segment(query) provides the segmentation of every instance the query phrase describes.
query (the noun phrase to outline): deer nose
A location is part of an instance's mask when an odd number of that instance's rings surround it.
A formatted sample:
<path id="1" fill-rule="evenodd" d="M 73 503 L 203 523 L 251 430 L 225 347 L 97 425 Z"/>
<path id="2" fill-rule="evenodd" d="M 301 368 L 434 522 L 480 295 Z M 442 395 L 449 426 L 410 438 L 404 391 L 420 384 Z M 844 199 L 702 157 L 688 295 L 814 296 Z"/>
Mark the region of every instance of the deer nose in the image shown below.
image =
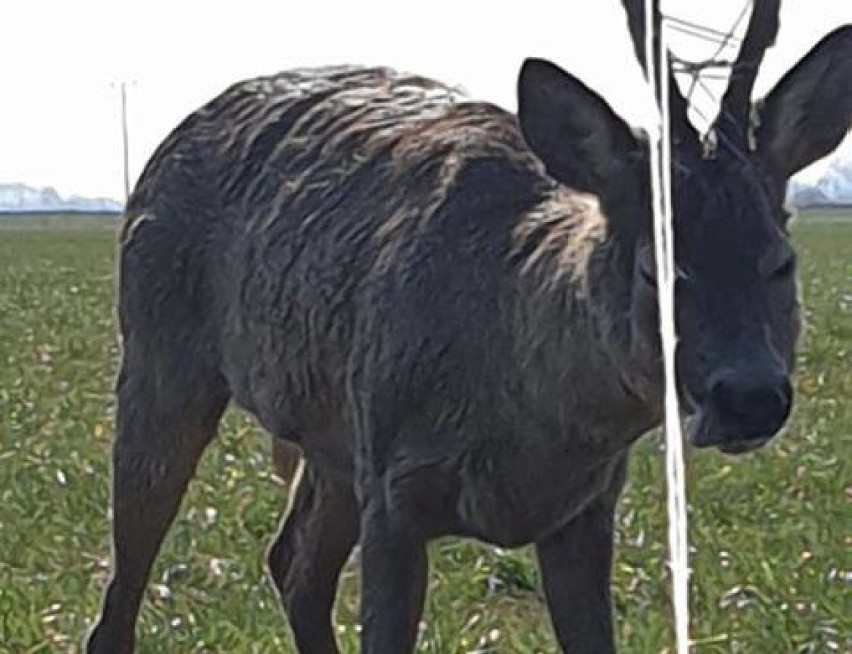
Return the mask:
<path id="1" fill-rule="evenodd" d="M 732 437 L 743 439 L 765 439 L 775 434 L 784 424 L 791 410 L 793 391 L 789 380 L 785 374 L 759 374 L 743 372 L 730 372 L 720 376 L 711 383 L 710 398 L 716 413 Z"/>

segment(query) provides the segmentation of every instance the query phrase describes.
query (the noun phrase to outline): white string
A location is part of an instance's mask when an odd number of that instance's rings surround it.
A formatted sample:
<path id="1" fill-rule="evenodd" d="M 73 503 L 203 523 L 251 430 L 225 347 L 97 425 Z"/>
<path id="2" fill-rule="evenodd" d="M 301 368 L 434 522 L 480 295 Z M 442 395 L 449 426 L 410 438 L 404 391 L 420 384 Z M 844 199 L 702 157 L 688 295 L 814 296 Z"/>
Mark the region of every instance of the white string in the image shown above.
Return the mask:
<path id="1" fill-rule="evenodd" d="M 665 465 L 667 484 L 668 533 L 676 648 L 677 654 L 688 654 L 690 649 L 689 634 L 688 545 L 683 443 L 675 373 L 676 338 L 674 316 L 674 288 L 675 278 L 674 245 L 671 205 L 671 148 L 669 102 L 669 74 L 667 24 L 661 20 L 659 39 L 659 61 L 654 48 L 654 0 L 645 0 L 646 57 L 648 78 L 655 98 L 659 98 L 661 119 L 651 131 L 650 151 L 655 254 L 665 387 L 665 410 L 664 429 L 666 444 Z M 661 89 L 657 94 L 657 80 Z"/>

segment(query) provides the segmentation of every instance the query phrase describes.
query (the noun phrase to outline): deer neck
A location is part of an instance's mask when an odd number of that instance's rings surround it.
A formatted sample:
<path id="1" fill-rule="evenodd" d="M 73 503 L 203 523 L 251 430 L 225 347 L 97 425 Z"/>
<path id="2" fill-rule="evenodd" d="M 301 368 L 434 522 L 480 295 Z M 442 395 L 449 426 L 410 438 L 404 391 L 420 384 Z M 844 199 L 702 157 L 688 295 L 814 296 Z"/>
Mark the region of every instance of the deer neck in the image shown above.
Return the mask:
<path id="1" fill-rule="evenodd" d="M 524 256 L 517 261 L 520 283 L 519 303 L 522 325 L 518 347 L 520 355 L 528 358 L 528 370 L 545 371 L 539 380 L 572 404 L 593 412 L 602 406 L 625 423 L 645 424 L 658 410 L 661 385 L 656 373 L 659 347 L 651 327 L 640 329 L 634 314 L 633 243 L 614 238 L 595 197 L 560 188 L 527 216 L 516 231 L 516 244 L 523 247 Z"/>

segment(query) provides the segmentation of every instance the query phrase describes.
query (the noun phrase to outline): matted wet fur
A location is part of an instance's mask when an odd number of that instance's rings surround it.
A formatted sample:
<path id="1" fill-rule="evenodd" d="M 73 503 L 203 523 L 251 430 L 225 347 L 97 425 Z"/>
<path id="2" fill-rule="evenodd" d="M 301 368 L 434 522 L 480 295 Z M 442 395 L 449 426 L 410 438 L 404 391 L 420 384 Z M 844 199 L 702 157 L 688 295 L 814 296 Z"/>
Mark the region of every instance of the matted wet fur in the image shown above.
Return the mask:
<path id="1" fill-rule="evenodd" d="M 115 566 L 101 618 L 87 645 L 88 654 L 127 654 L 133 650 L 134 628 L 149 569 L 197 463 L 229 399 L 255 415 L 274 437 L 298 447 L 305 458 L 281 532 L 270 552 L 270 568 L 301 654 L 336 654 L 330 616 L 340 569 L 356 540 L 361 543 L 363 653 L 398 654 L 412 651 L 425 588 L 427 540 L 453 533 L 507 546 L 535 543 L 556 636 L 566 654 L 610 654 L 614 651 L 609 585 L 614 507 L 623 484 L 628 449 L 660 416 L 659 348 L 651 261 L 646 140 L 621 121 L 596 94 L 550 63 L 530 59 L 520 73 L 520 118 L 488 104 L 469 101 L 437 82 L 378 68 L 336 68 L 294 71 L 237 84 L 187 118 L 155 152 L 129 201 L 120 246 L 119 320 L 123 342 L 113 474 Z M 678 144 L 675 182 L 679 268 L 678 295 L 682 392 L 696 414 L 696 442 L 739 452 L 764 442 L 783 425 L 790 408 L 790 375 L 798 324 L 794 265 L 781 204 L 791 150 L 799 153 L 796 169 L 834 148 L 850 123 L 850 28 L 829 35 L 765 99 L 756 150 L 731 145 L 708 160 L 688 133 Z M 824 127 L 791 136 L 785 127 L 813 120 Z"/>

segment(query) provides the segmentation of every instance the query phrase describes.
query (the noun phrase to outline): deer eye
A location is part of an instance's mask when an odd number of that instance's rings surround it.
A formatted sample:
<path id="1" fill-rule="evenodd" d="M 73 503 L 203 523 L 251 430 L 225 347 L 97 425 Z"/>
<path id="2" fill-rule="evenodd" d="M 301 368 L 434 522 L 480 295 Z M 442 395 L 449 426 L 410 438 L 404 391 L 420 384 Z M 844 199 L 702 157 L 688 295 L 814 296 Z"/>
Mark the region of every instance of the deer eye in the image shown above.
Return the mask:
<path id="1" fill-rule="evenodd" d="M 792 275 L 795 269 L 796 262 L 794 254 L 784 258 L 774 269 L 771 274 L 771 278 L 775 280 L 782 280 Z"/>

